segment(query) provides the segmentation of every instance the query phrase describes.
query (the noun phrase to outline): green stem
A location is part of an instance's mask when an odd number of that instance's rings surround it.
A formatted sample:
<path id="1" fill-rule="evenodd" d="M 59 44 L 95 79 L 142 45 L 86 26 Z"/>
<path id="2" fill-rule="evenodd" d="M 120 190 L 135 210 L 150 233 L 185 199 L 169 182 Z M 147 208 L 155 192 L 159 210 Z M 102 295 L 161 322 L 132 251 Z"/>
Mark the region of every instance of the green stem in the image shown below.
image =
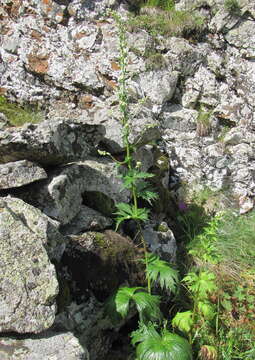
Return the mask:
<path id="1" fill-rule="evenodd" d="M 120 69 L 121 76 L 119 82 L 119 92 L 120 110 L 122 114 L 122 121 L 121 119 L 123 130 L 122 135 L 123 143 L 125 147 L 126 155 L 126 164 L 129 170 L 133 170 L 134 168 L 132 160 L 132 148 L 129 139 L 130 131 L 129 120 L 128 101 L 126 85 L 127 67 L 127 47 L 126 32 L 124 26 L 120 17 L 115 12 L 114 16 L 116 23 L 117 21 L 118 27 L 119 47 L 120 55 L 119 59 Z M 138 228 L 141 236 L 143 246 L 145 261 L 146 268 L 146 272 L 148 275 L 148 255 L 146 243 L 142 235 L 142 230 L 141 225 L 139 221 L 137 221 Z M 132 184 L 131 190 L 134 209 L 135 214 L 138 211 L 137 193 L 136 185 Z M 148 293 L 152 294 L 151 293 L 151 282 L 149 277 L 147 276 L 147 285 Z"/>

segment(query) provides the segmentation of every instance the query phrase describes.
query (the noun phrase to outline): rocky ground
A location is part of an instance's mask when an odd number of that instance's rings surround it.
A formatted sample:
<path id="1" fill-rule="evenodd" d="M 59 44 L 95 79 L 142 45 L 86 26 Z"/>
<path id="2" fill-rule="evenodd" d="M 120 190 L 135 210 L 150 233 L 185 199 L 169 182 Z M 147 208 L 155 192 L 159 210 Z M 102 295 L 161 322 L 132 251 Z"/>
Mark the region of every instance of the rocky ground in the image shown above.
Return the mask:
<path id="1" fill-rule="evenodd" d="M 12 127 L 4 113 L 0 117 L 0 332 L 0 359 L 65 359 L 105 359 L 123 324 L 115 328 L 103 312 L 103 303 L 113 290 L 123 283 L 136 284 L 143 279 L 135 261 L 141 254 L 127 235 L 114 233 L 112 214 L 115 203 L 129 200 L 130 194 L 124 190 L 113 160 L 98 154 L 97 149 L 103 149 L 118 157 L 123 150 L 118 99 L 116 91 L 120 69 L 118 63 L 118 40 L 116 24 L 106 13 L 107 9 L 115 9 L 126 19 L 131 2 L 112 0 L 85 1 L 81 0 L 2 0 L 0 7 L 0 95 L 21 106 L 28 105 L 35 107 L 43 114 L 43 121 L 37 124 L 27 124 L 17 127 Z M 154 171 L 157 175 L 156 185 L 161 197 L 155 206 L 151 221 L 143 231 L 149 247 L 168 260 L 175 259 L 176 247 L 174 235 L 168 226 L 173 223 L 178 201 L 187 201 L 190 192 L 206 189 L 218 194 L 222 207 L 227 202 L 239 207 L 241 214 L 254 208 L 255 179 L 255 5 L 247 0 L 240 0 L 239 15 L 229 13 L 221 0 L 183 0 L 176 2 L 176 8 L 190 11 L 191 7 L 204 16 L 205 28 L 198 38 L 193 34 L 183 37 L 152 35 L 144 30 L 128 32 L 128 92 L 132 117 L 131 140 L 139 146 L 136 156 L 142 163 L 144 170 Z"/>

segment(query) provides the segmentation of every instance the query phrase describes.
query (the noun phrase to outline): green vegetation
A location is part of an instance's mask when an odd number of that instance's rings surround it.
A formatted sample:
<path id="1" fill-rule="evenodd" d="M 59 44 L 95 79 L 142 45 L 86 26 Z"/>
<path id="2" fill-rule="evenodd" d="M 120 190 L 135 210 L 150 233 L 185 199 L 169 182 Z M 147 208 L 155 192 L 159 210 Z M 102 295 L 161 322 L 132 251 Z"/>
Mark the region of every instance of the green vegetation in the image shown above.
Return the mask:
<path id="1" fill-rule="evenodd" d="M 136 233 L 135 238 L 143 248 L 145 285 L 132 287 L 123 286 L 117 290 L 107 303 L 107 309 L 113 323 L 118 322 L 136 309 L 139 316 L 138 328 L 131 333 L 132 344 L 136 347 L 136 360 L 170 360 L 174 359 L 185 360 L 199 359 L 206 360 L 229 360 L 254 359 L 255 327 L 255 272 L 254 268 L 255 252 L 255 211 L 242 217 L 233 211 L 219 212 L 215 203 L 211 212 L 205 212 L 203 206 L 211 199 L 217 199 L 218 194 L 206 188 L 195 196 L 196 203 L 179 205 L 180 213 L 177 218 L 183 229 L 182 245 L 186 247 L 180 270 L 184 277 L 179 283 L 179 273 L 167 262 L 148 252 L 146 243 L 142 234 L 142 228 L 149 219 L 150 211 L 147 207 L 140 207 L 147 201 L 151 206 L 159 197 L 151 187 L 154 174 L 140 171 L 141 164 L 136 162 L 133 155 L 137 149 L 129 140 L 131 119 L 126 86 L 127 75 L 127 53 L 126 28 L 121 18 L 115 14 L 114 17 L 118 25 L 120 56 L 119 61 L 121 72 L 118 91 L 119 105 L 122 116 L 122 137 L 125 148 L 125 156 L 123 161 L 115 161 L 121 168 L 123 186 L 131 192 L 131 203 L 120 203 L 116 205 L 116 231 L 125 222 L 132 220 L 136 225 Z M 211 112 L 200 108 L 198 122 L 209 129 Z M 169 304 L 167 300 L 161 309 L 162 300 L 170 294 L 174 294 L 174 305 L 169 309 L 165 310 Z"/>
<path id="2" fill-rule="evenodd" d="M 186 227 L 187 237 L 187 249 L 192 266 L 190 271 L 183 280 L 188 289 L 192 309 L 177 315 L 173 320 L 173 324 L 188 335 L 192 340 L 193 348 L 195 352 L 200 354 L 200 358 L 205 359 L 231 360 L 244 359 L 254 359 L 255 329 L 254 325 L 255 317 L 255 273 L 254 269 L 255 251 L 255 211 L 241 216 L 232 211 L 227 211 L 211 218 L 199 232 L 189 232 L 188 214 L 182 224 Z M 207 291 L 203 300 L 204 304 L 199 305 L 201 296 L 195 292 L 196 284 L 201 274 L 207 274 L 207 280 L 196 289 Z M 211 291 L 206 290 L 212 280 Z"/>
<path id="3" fill-rule="evenodd" d="M 173 9 L 172 11 L 160 12 L 157 14 L 144 14 L 136 16 L 131 17 L 128 21 L 128 30 L 132 32 L 137 31 L 142 29 L 147 31 L 153 36 L 161 35 L 170 36 L 185 36 L 194 32 L 200 33 L 204 28 L 204 19 L 200 16 L 190 12 L 182 11 L 178 11 Z"/>
<path id="4" fill-rule="evenodd" d="M 108 313 L 114 322 L 120 318 L 126 318 L 131 308 L 135 307 L 139 315 L 139 322 L 138 329 L 131 334 L 132 340 L 132 344 L 136 346 L 136 360 L 142 360 L 158 359 L 161 360 L 175 359 L 186 360 L 192 360 L 192 350 L 190 345 L 186 339 L 172 332 L 164 326 L 162 328 L 163 318 L 160 307 L 161 297 L 157 295 L 153 295 L 152 291 L 156 284 L 163 290 L 173 293 L 177 291 L 178 273 L 167 262 L 163 261 L 157 256 L 148 252 L 146 243 L 142 234 L 142 224 L 149 219 L 149 210 L 144 207 L 139 207 L 139 199 L 145 200 L 151 204 L 158 196 L 150 187 L 146 180 L 152 178 L 154 174 L 143 172 L 140 169 L 141 164 L 135 161 L 133 155 L 136 149 L 134 145 L 129 141 L 130 127 L 130 118 L 126 85 L 127 77 L 127 54 L 126 31 L 121 18 L 117 15 L 113 14 L 118 27 L 119 35 L 119 48 L 120 56 L 119 61 L 121 72 L 118 92 L 120 113 L 122 114 L 122 137 L 125 148 L 125 157 L 123 162 L 117 161 L 118 166 L 125 166 L 126 170 L 123 175 L 119 175 L 123 180 L 124 188 L 130 190 L 132 199 L 131 204 L 123 203 L 116 204 L 116 231 L 123 222 L 131 220 L 135 221 L 137 229 L 137 234 L 143 247 L 144 257 L 143 262 L 145 266 L 146 287 L 120 287 L 107 303 Z"/>
<path id="5" fill-rule="evenodd" d="M 209 134 L 211 127 L 211 123 L 210 118 L 211 120 L 212 111 L 205 110 L 202 106 L 200 106 L 197 121 L 197 134 L 200 136 L 206 136 Z"/>
<path id="6" fill-rule="evenodd" d="M 144 5 L 144 7 L 156 7 L 161 9 L 165 11 L 169 11 L 173 9 L 174 7 L 174 1 L 172 0 L 147 0 L 147 1 Z"/>
<path id="7" fill-rule="evenodd" d="M 225 0 L 224 5 L 225 9 L 232 15 L 236 15 L 236 16 L 240 15 L 241 11 L 240 6 L 237 0 Z"/>
<path id="8" fill-rule="evenodd" d="M 4 114 L 7 118 L 11 126 L 21 126 L 25 124 L 26 123 L 38 123 L 42 121 L 43 119 L 41 112 L 34 110 L 30 107 L 22 107 L 8 101 L 5 97 L 1 96 L 0 97 L 0 112 Z"/>

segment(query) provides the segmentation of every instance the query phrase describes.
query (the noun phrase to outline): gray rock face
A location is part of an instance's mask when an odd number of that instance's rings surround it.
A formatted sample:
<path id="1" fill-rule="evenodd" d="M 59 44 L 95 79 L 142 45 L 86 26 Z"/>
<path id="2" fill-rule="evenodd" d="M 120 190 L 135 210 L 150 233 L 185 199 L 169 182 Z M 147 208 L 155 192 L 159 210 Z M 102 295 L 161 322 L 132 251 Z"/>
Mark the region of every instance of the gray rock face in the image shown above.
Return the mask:
<path id="1" fill-rule="evenodd" d="M 163 260 L 173 263 L 176 261 L 176 249 L 177 251 L 176 241 L 173 233 L 166 223 L 162 222 L 159 227 L 159 231 L 155 231 L 151 226 L 146 227 L 143 232 L 143 236 L 151 252 L 155 253 Z"/>
<path id="2" fill-rule="evenodd" d="M 68 165 L 52 174 L 43 186 L 41 183 L 40 186 L 35 184 L 33 190 L 29 196 L 33 202 L 36 202 L 43 212 L 47 215 L 59 221 L 64 225 L 69 223 L 80 212 L 83 199 L 86 201 L 86 197 L 89 197 L 90 207 L 109 215 L 113 209 L 114 202 L 126 202 L 129 198 L 129 193 L 126 189 L 122 191 L 122 181 L 117 177 L 118 173 L 114 162 L 102 159 L 93 159 L 77 163 Z"/>
<path id="3" fill-rule="evenodd" d="M 12 128 L 0 132 L 0 163 L 5 163 L 13 161 L 25 159 L 38 162 L 47 165 L 54 165 L 68 162 L 80 159 L 85 159 L 92 150 L 95 145 L 100 141 L 104 134 L 104 130 L 102 126 L 94 126 L 83 124 L 70 123 L 60 120 L 55 122 L 47 121 L 41 123 L 37 125 L 29 124 L 19 128 Z"/>
<path id="4" fill-rule="evenodd" d="M 99 212 L 92 209 L 86 206 L 82 205 L 81 204 L 81 208 L 78 214 L 74 217 L 70 223 L 65 226 L 62 227 L 61 232 L 67 235 L 74 234 L 74 235 L 89 230 L 94 231 L 98 231 L 106 229 L 106 228 L 111 226 L 113 222 L 109 217 L 104 216 Z"/>
<path id="5" fill-rule="evenodd" d="M 22 186 L 39 180 L 47 178 L 47 175 L 44 169 L 43 169 L 34 163 L 26 160 L 20 160 L 22 161 L 11 162 L 6 164 L 0 165 L 0 189 L 8 189 Z"/>
<path id="6" fill-rule="evenodd" d="M 21 333 L 25 333 L 29 332 L 36 333 L 40 332 L 48 328 L 53 324 L 55 316 L 55 299 L 58 293 L 58 284 L 54 267 L 50 262 L 44 245 L 46 239 L 40 236 L 43 231 L 34 218 L 29 218 L 29 212 L 24 216 L 23 212 L 17 210 L 18 205 L 23 205 L 21 200 L 17 200 L 6 198 L 2 198 L 0 202 L 0 262 L 1 266 L 0 283 L 0 332 L 8 332 L 13 331 Z M 38 232 L 34 232 L 37 226 Z M 17 203 L 15 207 L 15 200 Z"/>
<path id="7" fill-rule="evenodd" d="M 80 345 L 78 339 L 70 332 L 60 333 L 56 333 L 48 331 L 38 336 L 34 336 L 23 340 L 19 340 L 10 338 L 1 338 L 0 345 L 0 354 L 1 360 L 54 360 L 61 360 L 65 359 L 72 360 L 89 360 L 89 355 L 86 349 Z"/>

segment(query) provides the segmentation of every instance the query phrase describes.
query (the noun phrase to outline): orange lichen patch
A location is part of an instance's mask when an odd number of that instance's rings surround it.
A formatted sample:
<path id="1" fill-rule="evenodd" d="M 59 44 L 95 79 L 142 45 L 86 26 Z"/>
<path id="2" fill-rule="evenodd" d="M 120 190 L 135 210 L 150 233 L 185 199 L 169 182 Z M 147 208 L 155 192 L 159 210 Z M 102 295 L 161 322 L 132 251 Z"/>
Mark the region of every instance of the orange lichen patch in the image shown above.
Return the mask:
<path id="1" fill-rule="evenodd" d="M 111 62 L 111 66 L 112 70 L 116 71 L 121 69 L 120 68 L 119 64 L 115 62 Z"/>
<path id="2" fill-rule="evenodd" d="M 28 59 L 28 63 L 30 70 L 39 74 L 43 74 L 47 73 L 49 65 L 48 64 L 49 55 L 39 55 L 29 54 Z"/>
<path id="3" fill-rule="evenodd" d="M 77 40 L 78 40 L 88 35 L 87 34 L 85 31 L 81 31 L 81 32 L 76 33 L 73 38 Z"/>
<path id="4" fill-rule="evenodd" d="M 84 95 L 80 97 L 80 99 L 79 104 L 82 109 L 88 109 L 93 107 L 94 106 L 93 103 L 93 99 L 91 95 Z"/>
<path id="5" fill-rule="evenodd" d="M 106 24 L 110 24 L 110 22 L 106 20 L 97 20 L 96 23 L 96 25 L 100 27 Z"/>
<path id="6" fill-rule="evenodd" d="M 7 93 L 7 89 L 2 87 L 0 87 L 0 95 L 5 95 Z"/>
<path id="7" fill-rule="evenodd" d="M 35 40 L 41 41 L 42 39 L 42 35 L 39 31 L 35 30 L 32 30 L 30 34 L 32 38 L 37 39 Z"/>
<path id="8" fill-rule="evenodd" d="M 59 11 L 55 14 L 55 18 L 58 23 L 61 23 L 63 20 L 64 15 L 63 11 Z"/>
<path id="9" fill-rule="evenodd" d="M 49 33 L 51 30 L 51 28 L 45 25 L 42 27 L 42 30 L 46 32 L 47 33 Z"/>
<path id="10" fill-rule="evenodd" d="M 8 14 L 12 17 L 17 17 L 19 14 L 19 10 L 22 4 L 22 1 L 20 0 L 13 0 L 11 4 L 10 4 L 6 10 L 7 10 Z"/>
<path id="11" fill-rule="evenodd" d="M 108 80 L 107 78 L 106 82 L 106 86 L 108 86 L 108 88 L 115 89 L 117 86 L 118 85 L 116 81 L 112 80 Z"/>
<path id="12" fill-rule="evenodd" d="M 11 36 L 12 35 L 14 31 L 8 27 L 4 25 L 3 26 L 1 32 L 2 35 L 7 35 Z"/>
<path id="13" fill-rule="evenodd" d="M 52 5 L 52 0 L 42 0 L 42 3 L 46 5 Z"/>

